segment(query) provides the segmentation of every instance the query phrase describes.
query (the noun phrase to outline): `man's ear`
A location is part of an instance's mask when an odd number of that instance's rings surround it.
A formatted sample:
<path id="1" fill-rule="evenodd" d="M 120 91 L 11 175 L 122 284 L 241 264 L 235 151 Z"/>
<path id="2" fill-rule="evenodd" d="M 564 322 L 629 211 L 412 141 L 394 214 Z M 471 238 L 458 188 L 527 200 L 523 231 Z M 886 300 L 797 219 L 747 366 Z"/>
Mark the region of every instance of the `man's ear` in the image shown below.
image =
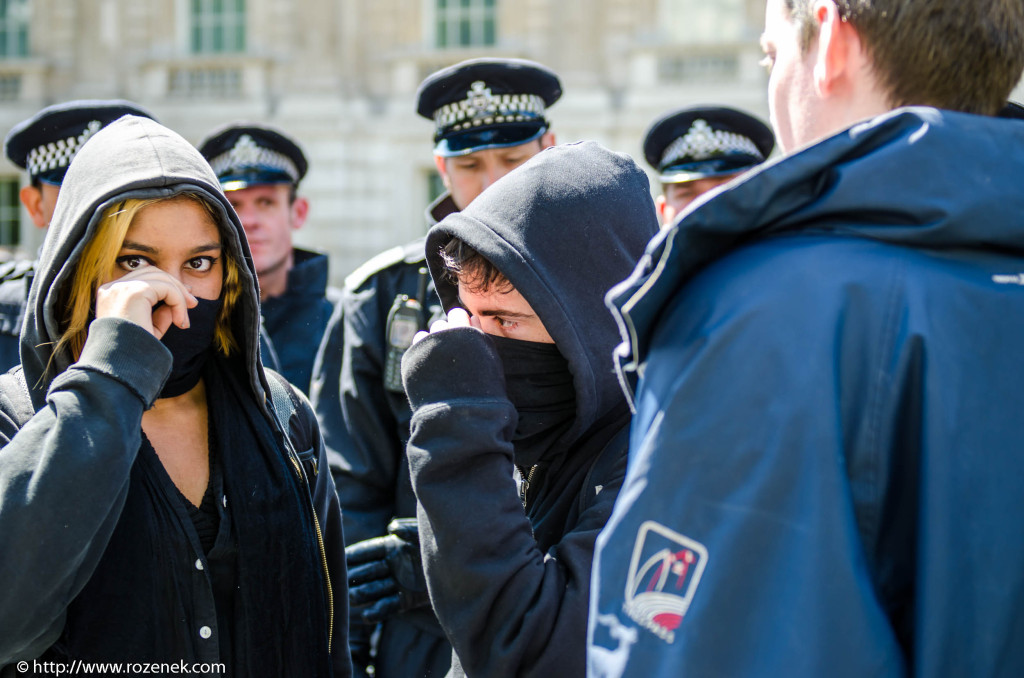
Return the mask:
<path id="1" fill-rule="evenodd" d="M 677 215 L 676 208 L 669 204 L 669 199 L 663 194 L 654 199 L 654 207 L 657 208 L 657 217 L 662 220 L 662 228 L 671 226 Z"/>
<path id="2" fill-rule="evenodd" d="M 548 131 L 540 137 L 540 144 L 542 149 L 554 146 L 556 145 L 556 138 L 554 132 Z"/>
<path id="3" fill-rule="evenodd" d="M 851 70 L 860 54 L 861 45 L 859 37 L 854 28 L 842 18 L 834 0 L 816 0 L 813 6 L 812 15 L 818 27 L 814 73 L 814 83 L 819 95 L 823 98 L 835 93 L 837 87 L 850 77 Z"/>
<path id="4" fill-rule="evenodd" d="M 656 197 L 655 202 L 656 209 L 663 226 L 671 225 L 669 219 L 674 216 L 674 211 L 668 205 L 666 196 L 661 194 Z M 671 215 L 667 214 L 672 211 Z"/>
<path id="5" fill-rule="evenodd" d="M 20 191 L 19 198 L 36 227 L 44 230 L 48 225 L 45 220 L 42 209 L 42 193 L 40 189 L 31 185 L 26 185 Z"/>
<path id="6" fill-rule="evenodd" d="M 447 191 L 451 191 L 451 185 L 450 178 L 447 171 L 446 158 L 435 155 L 434 158 L 436 168 Z"/>
<path id="7" fill-rule="evenodd" d="M 292 218 L 291 228 L 296 231 L 303 226 L 306 221 L 308 216 L 309 206 L 308 199 L 298 195 L 291 206 Z"/>

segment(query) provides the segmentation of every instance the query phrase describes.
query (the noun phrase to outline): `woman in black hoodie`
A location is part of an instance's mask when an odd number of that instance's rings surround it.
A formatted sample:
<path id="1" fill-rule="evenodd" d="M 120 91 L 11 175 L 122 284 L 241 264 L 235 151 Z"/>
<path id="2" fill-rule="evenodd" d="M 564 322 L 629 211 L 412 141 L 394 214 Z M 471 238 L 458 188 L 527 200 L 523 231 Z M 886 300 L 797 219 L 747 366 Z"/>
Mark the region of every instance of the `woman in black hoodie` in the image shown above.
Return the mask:
<path id="1" fill-rule="evenodd" d="M 102 130 L 79 152 L 67 173 L 31 288 L 21 343 L 22 367 L 0 378 L 0 582 L 0 666 L 39 667 L 35 662 L 121 662 L 130 671 L 245 676 L 349 676 L 344 557 L 338 505 L 330 475 L 315 472 L 324 455 L 316 423 L 307 404 L 282 379 L 263 370 L 258 353 L 258 292 L 242 229 L 204 158 L 183 139 L 150 120 L 128 116 Z"/>

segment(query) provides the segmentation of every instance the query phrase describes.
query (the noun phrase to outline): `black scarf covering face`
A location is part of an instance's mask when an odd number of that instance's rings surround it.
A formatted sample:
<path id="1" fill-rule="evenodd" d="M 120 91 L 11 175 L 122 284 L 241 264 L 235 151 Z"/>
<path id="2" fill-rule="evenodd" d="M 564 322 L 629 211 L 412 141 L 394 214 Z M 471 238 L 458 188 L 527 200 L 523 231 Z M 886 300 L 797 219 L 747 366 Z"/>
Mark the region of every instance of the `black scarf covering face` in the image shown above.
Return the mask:
<path id="1" fill-rule="evenodd" d="M 202 572 L 193 565 L 203 551 L 184 504 L 155 454 L 145 444 L 132 469 L 127 499 L 105 553 L 86 586 L 68 608 L 65 628 L 59 642 L 47 653 L 48 658 L 152 662 L 207 661 L 206 641 L 199 635 L 196 615 L 211 615 L 210 597 L 198 595 L 216 568 L 219 554 L 228 552 L 235 563 L 233 611 L 226 616 L 230 626 L 229 676 L 331 676 L 328 648 L 328 603 L 311 505 L 280 440 L 239 375 L 244 374 L 244 365 L 217 356 L 210 359 L 203 373 L 211 421 L 216 433 L 226 501 L 217 501 L 221 526 Z"/>
<path id="2" fill-rule="evenodd" d="M 160 394 L 161 398 L 175 397 L 189 391 L 198 383 L 214 340 L 218 316 L 222 305 L 222 297 L 212 300 L 197 298 L 198 303 L 195 307 L 188 309 L 189 329 L 184 329 L 172 324 L 160 340 L 172 354 L 173 358 L 172 370 Z"/>
<path id="3" fill-rule="evenodd" d="M 501 359 L 505 376 L 507 396 L 517 410 L 518 420 L 512 440 L 518 465 L 532 466 L 553 447 L 573 423 L 576 415 L 576 395 L 573 377 L 567 361 L 553 343 L 533 342 L 488 335 Z"/>

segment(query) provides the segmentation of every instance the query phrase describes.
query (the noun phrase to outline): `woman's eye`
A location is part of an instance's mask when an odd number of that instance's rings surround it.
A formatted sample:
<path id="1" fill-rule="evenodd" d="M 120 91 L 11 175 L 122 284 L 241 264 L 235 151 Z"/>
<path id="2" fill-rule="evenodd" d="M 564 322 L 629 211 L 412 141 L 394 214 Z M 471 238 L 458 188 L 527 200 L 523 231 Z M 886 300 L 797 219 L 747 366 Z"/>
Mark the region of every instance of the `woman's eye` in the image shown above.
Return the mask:
<path id="1" fill-rule="evenodd" d="M 210 271 L 215 261 L 213 257 L 197 257 L 189 260 L 186 265 L 191 272 L 205 272 Z"/>
<path id="2" fill-rule="evenodd" d="M 131 271 L 138 270 L 151 264 L 146 258 L 139 255 L 126 255 L 117 258 L 117 264 L 125 271 Z"/>

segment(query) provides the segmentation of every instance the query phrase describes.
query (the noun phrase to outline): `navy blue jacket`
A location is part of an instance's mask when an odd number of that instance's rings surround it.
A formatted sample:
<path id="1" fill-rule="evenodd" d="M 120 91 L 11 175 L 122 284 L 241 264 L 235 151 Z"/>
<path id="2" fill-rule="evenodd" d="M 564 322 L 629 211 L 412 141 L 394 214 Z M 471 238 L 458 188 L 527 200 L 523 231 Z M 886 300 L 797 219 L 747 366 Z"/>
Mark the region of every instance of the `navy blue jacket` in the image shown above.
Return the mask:
<path id="1" fill-rule="evenodd" d="M 1014 676 L 1024 674 L 1024 422 L 1019 376 L 1024 373 L 1024 189 L 1024 124 L 922 108 L 895 111 L 762 168 L 706 199 L 653 241 L 634 275 L 610 294 L 627 341 L 619 353 L 623 366 L 640 374 L 626 483 L 597 548 L 588 647 L 591 676 Z"/>
<path id="2" fill-rule="evenodd" d="M 283 294 L 265 299 L 261 305 L 263 325 L 271 343 L 281 374 L 305 393 L 309 392 L 315 356 L 340 292 L 328 286 L 328 259 L 326 255 L 294 247 L 294 265 L 288 274 L 286 290 Z"/>

